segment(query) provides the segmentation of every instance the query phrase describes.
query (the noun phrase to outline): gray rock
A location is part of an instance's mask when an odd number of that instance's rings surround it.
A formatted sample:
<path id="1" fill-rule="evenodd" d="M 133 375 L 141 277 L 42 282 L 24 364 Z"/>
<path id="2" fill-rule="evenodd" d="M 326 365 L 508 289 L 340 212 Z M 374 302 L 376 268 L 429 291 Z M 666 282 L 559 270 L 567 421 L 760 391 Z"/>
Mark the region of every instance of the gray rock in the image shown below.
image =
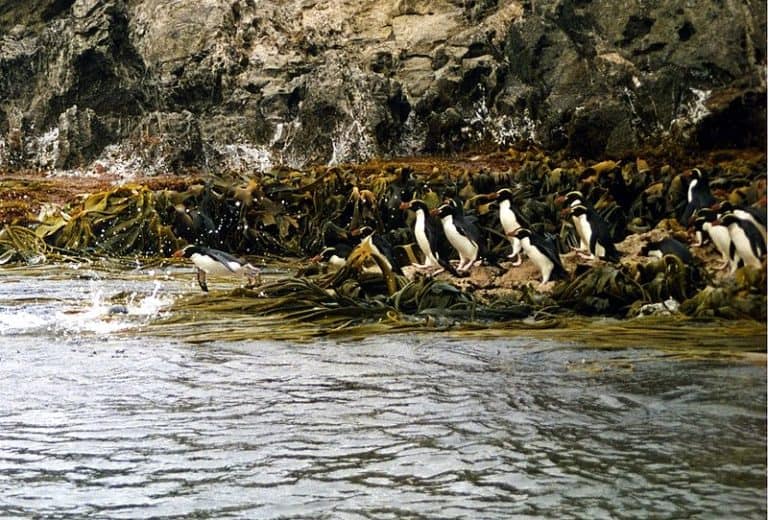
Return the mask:
<path id="1" fill-rule="evenodd" d="M 621 156 L 646 146 L 725 147 L 765 146 L 765 54 L 766 10 L 763 2 L 580 0 L 493 1 L 425 0 L 338 0 L 330 3 L 301 0 L 177 0 L 40 0 L 13 2 L 0 0 L 0 167 L 75 168 L 128 164 L 147 173 L 199 168 L 214 171 L 282 163 L 290 166 L 363 160 L 376 156 L 456 151 L 480 145 L 507 146 L 521 139 L 586 157 Z"/>

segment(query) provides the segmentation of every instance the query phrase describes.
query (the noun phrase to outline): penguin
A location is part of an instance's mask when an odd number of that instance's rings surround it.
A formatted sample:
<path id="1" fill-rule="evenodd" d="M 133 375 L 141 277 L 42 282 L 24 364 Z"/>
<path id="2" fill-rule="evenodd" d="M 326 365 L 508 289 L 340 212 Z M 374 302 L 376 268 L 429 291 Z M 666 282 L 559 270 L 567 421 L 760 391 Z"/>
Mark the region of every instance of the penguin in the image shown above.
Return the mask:
<path id="1" fill-rule="evenodd" d="M 556 204 L 565 205 L 565 209 L 563 210 L 563 214 L 570 214 L 570 210 L 577 205 L 582 205 L 593 211 L 591 204 L 588 203 L 583 195 L 580 191 L 572 191 L 564 195 L 556 198 Z M 581 220 L 571 215 L 572 222 L 579 240 L 579 244 L 575 249 L 578 251 L 589 252 L 589 244 L 588 240 L 585 240 L 586 232 L 582 228 L 582 224 Z"/>
<path id="2" fill-rule="evenodd" d="M 529 229 L 520 227 L 514 233 L 515 237 L 519 239 L 522 249 L 539 270 L 542 276 L 541 285 L 551 280 L 559 280 L 568 278 L 568 274 L 565 270 L 562 264 L 556 249 L 553 244 Z"/>
<path id="3" fill-rule="evenodd" d="M 385 261 L 389 270 L 400 275 L 404 274 L 395 260 L 393 249 L 390 243 L 382 236 L 376 233 L 372 227 L 368 226 L 362 226 L 364 227 L 353 229 L 350 234 L 361 241 L 368 240 L 373 254 L 378 256 Z"/>
<path id="4" fill-rule="evenodd" d="M 176 258 L 190 258 L 197 268 L 197 280 L 199 285 L 204 292 L 209 292 L 206 280 L 206 275 L 223 276 L 243 276 L 247 278 L 250 285 L 254 285 L 259 282 L 260 270 L 243 260 L 221 250 L 197 245 L 188 245 L 171 255 Z"/>
<path id="5" fill-rule="evenodd" d="M 610 261 L 615 262 L 619 260 L 621 255 L 616 249 L 607 224 L 595 211 L 589 209 L 583 205 L 572 206 L 570 211 L 571 217 L 579 220 L 579 228 L 583 234 L 581 238 L 584 242 L 588 244 L 588 252 L 593 256 Z"/>
<path id="6" fill-rule="evenodd" d="M 690 179 L 687 192 L 687 203 L 679 222 L 684 226 L 688 226 L 695 212 L 699 209 L 709 207 L 715 204 L 717 201 L 711 193 L 707 177 L 698 167 L 692 169 L 682 175 Z"/>
<path id="7" fill-rule="evenodd" d="M 346 259 L 353 248 L 348 244 L 340 242 L 333 246 L 326 247 L 317 255 L 310 259 L 311 262 L 326 262 L 330 270 L 337 270 L 343 267 L 346 263 Z"/>
<path id="8" fill-rule="evenodd" d="M 732 213 L 726 213 L 718 218 L 714 223 L 723 225 L 727 227 L 729 232 L 733 248 L 745 265 L 747 265 L 757 268 L 762 268 L 762 263 L 761 258 L 766 254 L 766 248 L 765 243 L 759 230 L 755 224 L 748 220 L 744 220 L 739 218 Z"/>
<path id="9" fill-rule="evenodd" d="M 440 219 L 446 238 L 459 254 L 459 264 L 456 269 L 458 272 L 466 272 L 477 262 L 480 251 L 480 234 L 478 228 L 469 220 L 459 213 L 458 204 L 447 202 L 431 211 L 432 215 L 436 216 Z"/>
<path id="10" fill-rule="evenodd" d="M 514 236 L 514 232 L 521 227 L 527 226 L 513 204 L 514 200 L 514 193 L 508 188 L 502 188 L 486 197 L 492 200 L 498 200 L 499 212 L 499 219 L 502 227 L 512 247 L 512 252 L 507 257 L 511 259 L 517 257 L 517 260 L 512 263 L 515 267 L 522 263 L 520 239 Z"/>
<path id="11" fill-rule="evenodd" d="M 722 264 L 715 269 L 724 269 L 730 265 L 732 274 L 737 268 L 739 261 L 738 255 L 734 249 L 732 257 L 731 252 L 731 240 L 728 228 L 722 225 L 716 225 L 717 214 L 712 210 L 707 208 L 703 208 L 697 212 L 693 224 L 694 229 L 699 233 L 705 233 L 710 239 L 715 247 L 721 255 L 722 259 Z M 694 245 L 701 245 L 701 240 L 700 242 Z"/>
<path id="12" fill-rule="evenodd" d="M 741 219 L 750 221 L 755 225 L 762 235 L 764 244 L 768 239 L 766 232 L 766 217 L 765 208 L 760 208 L 753 206 L 734 207 L 729 201 L 723 201 L 713 206 L 713 208 L 720 214 L 724 214 L 729 212 Z"/>
<path id="13" fill-rule="evenodd" d="M 693 256 L 685 245 L 681 242 L 671 237 L 666 237 L 658 241 L 649 241 L 641 248 L 641 255 L 646 256 L 661 258 L 666 255 L 673 255 L 679 258 L 685 264 L 690 266 L 695 264 Z"/>
<path id="14" fill-rule="evenodd" d="M 441 225 L 436 223 L 430 214 L 430 211 L 426 203 L 420 199 L 413 199 L 408 202 L 402 202 L 400 206 L 400 210 L 413 210 L 416 216 L 413 232 L 416 242 L 424 256 L 424 264 L 416 264 L 415 267 L 419 269 L 427 269 L 434 275 L 447 270 L 455 275 L 455 270 L 452 265 L 448 262 L 445 255 L 441 255 L 439 250 L 441 242 L 445 241 L 445 236 Z"/>

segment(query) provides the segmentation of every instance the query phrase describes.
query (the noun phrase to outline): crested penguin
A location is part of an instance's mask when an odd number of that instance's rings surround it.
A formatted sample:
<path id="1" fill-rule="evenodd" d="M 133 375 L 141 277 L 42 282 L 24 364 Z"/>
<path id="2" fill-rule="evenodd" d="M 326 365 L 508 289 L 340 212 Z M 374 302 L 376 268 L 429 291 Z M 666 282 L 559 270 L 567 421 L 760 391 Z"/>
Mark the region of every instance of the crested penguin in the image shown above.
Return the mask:
<path id="1" fill-rule="evenodd" d="M 724 214 L 729 212 L 741 219 L 751 221 L 759 231 L 763 237 L 763 241 L 765 244 L 768 240 L 766 233 L 766 217 L 765 208 L 760 208 L 753 206 L 736 207 L 727 201 L 723 201 L 712 207 L 720 214 Z"/>
<path id="2" fill-rule="evenodd" d="M 694 229 L 699 233 L 706 233 L 721 256 L 723 263 L 716 269 L 723 269 L 730 265 L 731 267 L 731 273 L 737 269 L 739 261 L 738 255 L 733 249 L 733 256 L 732 253 L 730 234 L 726 226 L 715 224 L 718 215 L 712 210 L 708 208 L 703 208 L 697 212 L 693 225 Z M 700 243 L 694 245 L 701 245 L 701 240 Z"/>
<path id="3" fill-rule="evenodd" d="M 540 271 L 542 278 L 541 283 L 544 284 L 551 280 L 567 279 L 568 275 L 562 264 L 558 253 L 553 244 L 529 229 L 520 227 L 513 234 L 520 240 L 521 248 Z"/>
<path id="4" fill-rule="evenodd" d="M 317 255 L 311 258 L 310 261 L 315 262 L 326 262 L 329 268 L 334 270 L 338 270 L 346 264 L 346 259 L 352 249 L 351 245 L 340 242 L 333 246 L 326 247 Z"/>
<path id="5" fill-rule="evenodd" d="M 196 267 L 198 284 L 204 292 L 208 292 L 208 288 L 205 275 L 222 276 L 235 276 L 246 277 L 251 285 L 257 283 L 260 276 L 260 270 L 249 263 L 230 254 L 220 250 L 197 245 L 188 245 L 172 254 L 173 258 L 190 258 Z"/>
<path id="6" fill-rule="evenodd" d="M 353 229 L 349 234 L 360 239 L 361 243 L 365 240 L 369 241 L 373 254 L 379 256 L 381 260 L 385 261 L 389 270 L 395 273 L 402 275 L 402 271 L 399 265 L 395 260 L 393 249 L 390 243 L 384 237 L 379 234 L 370 226 L 362 226 L 364 227 Z"/>
<path id="7" fill-rule="evenodd" d="M 588 252 L 593 256 L 610 261 L 614 262 L 618 261 L 621 255 L 616 249 L 607 224 L 598 213 L 580 204 L 575 206 L 571 207 L 570 213 L 572 218 L 576 219 L 579 223 L 583 241 L 588 244 Z"/>
<path id="8" fill-rule="evenodd" d="M 439 248 L 441 241 L 445 239 L 441 225 L 435 222 L 426 203 L 420 199 L 413 199 L 408 202 L 402 202 L 400 206 L 400 210 L 412 210 L 415 214 L 415 219 L 413 232 L 417 243 L 424 256 L 424 264 L 415 264 L 416 269 L 426 269 L 431 271 L 431 274 L 437 274 L 445 269 L 456 275 L 455 270 L 451 264 L 443 257 L 440 254 Z"/>
<path id="9" fill-rule="evenodd" d="M 728 228 L 732 245 L 741 260 L 747 265 L 757 268 L 761 268 L 762 264 L 762 258 L 766 252 L 766 246 L 762 236 L 759 230 L 755 224 L 748 220 L 741 219 L 732 213 L 726 213 L 718 218 L 715 222 L 720 223 Z"/>
<path id="10" fill-rule="evenodd" d="M 691 219 L 697 210 L 714 205 L 717 201 L 711 193 L 707 177 L 699 168 L 695 168 L 683 174 L 683 176 L 690 179 L 687 192 L 687 203 L 680 219 L 680 223 L 684 226 L 689 225 Z"/>
<path id="11" fill-rule="evenodd" d="M 514 231 L 526 225 L 513 204 L 514 198 L 513 192 L 508 188 L 502 188 L 486 197 L 493 200 L 498 200 L 499 212 L 499 219 L 502 227 L 512 247 L 512 251 L 508 258 L 517 258 L 513 265 L 520 265 L 522 261 L 520 239 L 514 235 Z"/>
<path id="12" fill-rule="evenodd" d="M 582 205 L 588 208 L 592 207 L 586 200 L 581 191 L 572 191 L 564 195 L 556 198 L 556 203 L 565 205 L 564 214 L 569 214 L 571 209 L 572 208 L 578 205 Z M 589 252 L 589 241 L 585 239 L 586 233 L 582 228 L 581 220 L 571 215 L 571 220 L 579 240 L 579 245 L 575 249 L 579 251 Z"/>
<path id="13" fill-rule="evenodd" d="M 677 257 L 684 263 L 688 265 L 694 265 L 694 260 L 693 256 L 685 245 L 681 242 L 671 237 L 666 237 L 658 241 L 649 241 L 641 248 L 641 255 L 646 256 L 661 258 L 666 255 L 673 255 Z"/>
<path id="14" fill-rule="evenodd" d="M 480 251 L 480 235 L 479 231 L 475 225 L 460 214 L 458 207 L 455 203 L 444 203 L 431 211 L 431 214 L 436 216 L 440 219 L 446 238 L 459 254 L 459 263 L 456 269 L 458 271 L 468 271 L 475 263 L 478 259 Z"/>

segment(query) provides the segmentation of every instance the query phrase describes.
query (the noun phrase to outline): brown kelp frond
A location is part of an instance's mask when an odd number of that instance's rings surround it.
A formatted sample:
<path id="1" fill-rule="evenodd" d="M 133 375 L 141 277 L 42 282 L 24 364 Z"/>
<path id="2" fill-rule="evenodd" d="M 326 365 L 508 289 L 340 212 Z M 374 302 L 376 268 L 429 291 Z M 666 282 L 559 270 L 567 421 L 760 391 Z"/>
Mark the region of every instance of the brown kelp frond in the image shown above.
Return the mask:
<path id="1" fill-rule="evenodd" d="M 75 206 L 68 211 L 61 211 L 46 218 L 35 230 L 38 237 L 59 248 L 74 251 L 81 251 L 118 256 L 123 256 L 134 253 L 152 255 L 167 255 L 178 246 L 178 241 L 169 226 L 163 223 L 158 213 L 156 195 L 152 190 L 140 185 L 126 185 L 87 196 L 80 205 Z"/>

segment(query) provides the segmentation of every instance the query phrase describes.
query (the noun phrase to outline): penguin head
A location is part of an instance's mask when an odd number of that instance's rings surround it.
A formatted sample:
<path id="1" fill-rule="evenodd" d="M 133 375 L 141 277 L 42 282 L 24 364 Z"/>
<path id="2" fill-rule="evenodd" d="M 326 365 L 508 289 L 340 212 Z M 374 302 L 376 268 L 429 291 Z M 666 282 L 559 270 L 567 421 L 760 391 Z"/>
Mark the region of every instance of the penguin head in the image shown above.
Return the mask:
<path id="1" fill-rule="evenodd" d="M 717 218 L 717 214 L 715 210 L 708 208 L 701 208 L 696 212 L 695 217 L 695 221 L 700 219 L 704 222 L 713 222 Z"/>
<path id="2" fill-rule="evenodd" d="M 526 238 L 530 239 L 532 235 L 532 231 L 530 229 L 521 227 L 516 230 L 512 233 L 512 236 L 521 240 L 522 240 Z"/>
<path id="3" fill-rule="evenodd" d="M 585 200 L 583 195 L 581 191 L 576 190 L 568 192 L 564 195 L 561 195 L 556 198 L 556 203 L 560 205 L 568 206 L 572 206 L 576 204 L 581 204 Z"/>
<path id="4" fill-rule="evenodd" d="M 692 169 L 687 172 L 686 171 L 685 177 L 686 176 L 692 179 L 701 180 L 705 178 L 705 176 L 701 169 L 697 168 L 692 168 Z"/>
<path id="5" fill-rule="evenodd" d="M 172 257 L 177 258 L 189 258 L 196 253 L 200 254 L 204 254 L 204 250 L 199 246 L 192 244 L 190 244 L 178 250 L 173 253 Z"/>
<path id="6" fill-rule="evenodd" d="M 496 191 L 495 194 L 496 195 L 494 198 L 501 202 L 506 200 L 512 202 L 514 199 L 514 194 L 511 189 L 507 188 L 503 188 Z"/>
<path id="7" fill-rule="evenodd" d="M 719 224 L 727 227 L 733 224 L 739 224 L 740 220 L 737 216 L 732 213 L 726 213 L 719 216 L 719 217 L 715 222 L 715 224 Z"/>
<path id="8" fill-rule="evenodd" d="M 731 212 L 734 208 L 732 204 L 727 200 L 723 200 L 712 206 L 713 210 L 721 214 Z"/>
<path id="9" fill-rule="evenodd" d="M 356 228 L 350 231 L 350 235 L 359 239 L 363 239 L 373 234 L 374 230 L 372 227 L 366 225 L 358 228 Z"/>
<path id="10" fill-rule="evenodd" d="M 451 215 L 451 216 L 456 215 L 457 211 L 457 207 L 455 203 L 451 200 L 450 202 L 445 202 L 430 212 L 431 215 L 436 216 L 441 219 Z"/>
<path id="11" fill-rule="evenodd" d="M 570 214 L 571 216 L 578 217 L 582 216 L 587 214 L 587 209 L 584 205 L 578 204 L 576 205 L 571 207 Z"/>
<path id="12" fill-rule="evenodd" d="M 414 199 L 409 202 L 404 202 L 400 204 L 400 209 L 405 210 L 409 209 L 415 211 L 422 210 L 425 214 L 429 214 L 430 211 L 427 205 L 423 200 L 419 199 Z"/>

